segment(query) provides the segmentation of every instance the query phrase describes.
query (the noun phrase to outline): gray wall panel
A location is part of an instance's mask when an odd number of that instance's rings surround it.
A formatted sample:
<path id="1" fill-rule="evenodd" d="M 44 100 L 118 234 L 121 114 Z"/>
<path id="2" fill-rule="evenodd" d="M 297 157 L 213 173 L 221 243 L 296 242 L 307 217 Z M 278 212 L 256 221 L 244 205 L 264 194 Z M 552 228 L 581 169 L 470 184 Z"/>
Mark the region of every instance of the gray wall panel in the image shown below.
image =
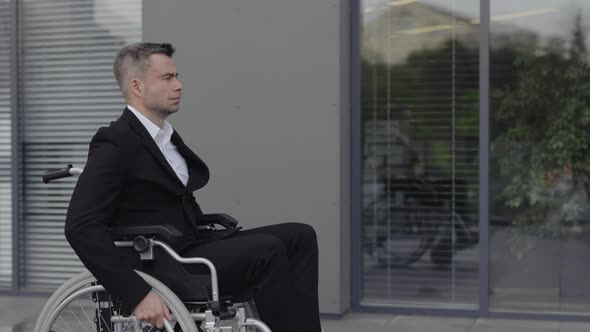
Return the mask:
<path id="1" fill-rule="evenodd" d="M 185 89 L 180 113 L 172 117 L 171 121 L 187 142 L 206 162 L 212 170 L 211 183 L 196 195 L 205 212 L 225 211 L 240 219 L 249 228 L 284 221 L 305 221 L 316 227 L 320 243 L 320 306 L 323 313 L 342 313 L 349 305 L 349 211 L 348 163 L 349 137 L 348 133 L 347 32 L 348 11 L 345 2 L 308 0 L 198 1 L 144 1 L 143 36 L 145 41 L 169 41 L 177 46 L 176 60 Z"/>

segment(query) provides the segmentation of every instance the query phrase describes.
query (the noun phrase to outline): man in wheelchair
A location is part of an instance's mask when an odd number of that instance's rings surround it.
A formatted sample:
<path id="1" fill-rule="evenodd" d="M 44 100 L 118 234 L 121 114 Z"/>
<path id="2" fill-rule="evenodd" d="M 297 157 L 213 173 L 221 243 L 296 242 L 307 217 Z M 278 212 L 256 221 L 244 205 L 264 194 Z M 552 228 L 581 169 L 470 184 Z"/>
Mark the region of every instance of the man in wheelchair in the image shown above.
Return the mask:
<path id="1" fill-rule="evenodd" d="M 91 141 L 86 165 L 77 182 L 67 214 L 65 230 L 67 239 L 86 267 L 111 295 L 133 310 L 136 317 L 159 327 L 170 317 L 166 304 L 134 270 L 145 271 L 166 283 L 181 298 L 193 299 L 209 295 L 207 285 L 191 284 L 209 272 L 205 266 L 176 264 L 164 254 L 151 263 L 142 263 L 135 251 L 115 247 L 111 228 L 122 226 L 165 226 L 180 234 L 168 244 L 184 257 L 202 257 L 212 261 L 217 270 L 221 295 L 252 296 L 262 320 L 274 331 L 320 331 L 318 300 L 318 252 L 316 235 L 312 227 L 298 223 L 286 223 L 246 230 L 236 227 L 232 218 L 224 215 L 204 215 L 192 192 L 203 187 L 209 180 L 209 170 L 203 161 L 188 147 L 166 119 L 170 115 L 179 111 L 182 87 L 173 58 L 174 48 L 171 44 L 137 43 L 121 48 L 114 61 L 114 76 L 128 105 L 121 116 L 108 127 L 101 127 Z M 226 226 L 220 230 L 215 224 Z M 197 290 L 191 294 L 189 289 Z"/>

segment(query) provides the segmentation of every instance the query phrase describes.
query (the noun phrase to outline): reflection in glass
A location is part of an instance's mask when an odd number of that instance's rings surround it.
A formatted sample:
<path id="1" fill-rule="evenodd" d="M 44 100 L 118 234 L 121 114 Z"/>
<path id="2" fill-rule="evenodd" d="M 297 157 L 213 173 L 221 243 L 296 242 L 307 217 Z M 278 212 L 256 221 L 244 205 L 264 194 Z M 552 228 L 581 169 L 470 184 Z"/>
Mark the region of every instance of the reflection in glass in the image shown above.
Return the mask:
<path id="1" fill-rule="evenodd" d="M 478 303 L 478 222 L 477 217 L 478 171 L 479 57 L 478 44 L 479 26 L 477 1 L 438 0 L 434 1 L 363 1 L 362 62 L 363 181 L 363 217 L 362 221 L 363 267 L 362 304 L 390 305 L 394 304 L 472 306 Z"/>
<path id="2" fill-rule="evenodd" d="M 492 310 L 590 313 L 590 286 L 588 282 L 590 255 L 590 207 L 588 196 L 590 185 L 590 70 L 588 66 L 587 20 L 590 16 L 590 5 L 587 1 L 541 0 L 514 1 L 491 0 L 492 49 L 491 54 L 491 223 L 490 227 L 491 281 L 490 299 Z"/>

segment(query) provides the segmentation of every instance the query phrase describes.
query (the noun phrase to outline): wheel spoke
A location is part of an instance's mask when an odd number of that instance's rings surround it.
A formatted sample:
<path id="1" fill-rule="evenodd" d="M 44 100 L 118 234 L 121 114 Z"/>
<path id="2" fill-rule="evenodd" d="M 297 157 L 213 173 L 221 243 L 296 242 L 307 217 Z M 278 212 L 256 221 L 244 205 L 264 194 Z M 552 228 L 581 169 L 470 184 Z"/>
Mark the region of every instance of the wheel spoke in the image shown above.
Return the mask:
<path id="1" fill-rule="evenodd" d="M 69 325 L 61 316 L 60 314 L 58 317 L 64 324 L 65 324 L 68 329 L 69 327 L 69 331 L 71 331 L 73 332 L 74 331 Z M 65 330 L 63 331 L 68 331 L 68 330 L 63 329 Z"/>
<path id="2" fill-rule="evenodd" d="M 69 331 L 63 328 L 59 327 L 59 329 L 65 332 L 72 332 L 70 331 Z"/>
<path id="3" fill-rule="evenodd" d="M 80 307 L 82 311 L 86 317 L 90 324 L 90 326 L 94 326 L 94 323 L 87 313 L 85 309 L 83 307 L 79 302 L 77 302 Z"/>
<path id="4" fill-rule="evenodd" d="M 112 332 L 110 328 L 110 326 L 111 324 L 106 322 L 103 316 L 99 314 L 100 318 L 100 320 L 101 320 L 106 324 L 106 328 L 107 328 L 109 332 Z"/>
<path id="5" fill-rule="evenodd" d="M 125 322 L 123 326 L 123 330 L 126 330 L 128 327 L 130 323 L 131 325 L 133 318 L 136 316 L 132 313 L 129 317 L 127 321 L 128 322 Z M 140 327 L 141 325 L 141 324 L 138 319 L 137 321 L 136 319 L 135 323 L 140 324 Z"/>
<path id="6" fill-rule="evenodd" d="M 69 309 L 69 311 L 76 319 L 84 329 L 85 331 L 89 332 L 88 330 L 82 322 L 78 317 L 73 311 L 72 309 Z"/>

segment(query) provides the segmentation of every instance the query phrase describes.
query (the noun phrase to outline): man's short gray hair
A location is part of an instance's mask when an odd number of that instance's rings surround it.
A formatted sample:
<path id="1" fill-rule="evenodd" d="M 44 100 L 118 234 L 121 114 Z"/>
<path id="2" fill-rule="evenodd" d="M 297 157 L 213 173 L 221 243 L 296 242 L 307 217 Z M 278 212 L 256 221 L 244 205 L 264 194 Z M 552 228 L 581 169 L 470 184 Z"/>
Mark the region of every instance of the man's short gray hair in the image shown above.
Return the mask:
<path id="1" fill-rule="evenodd" d="M 149 56 L 153 54 L 163 54 L 171 58 L 176 49 L 169 43 L 136 43 L 124 47 L 119 51 L 114 60 L 113 69 L 114 75 L 124 97 L 127 98 L 129 93 L 128 81 L 134 76 L 143 74 L 147 68 Z"/>

